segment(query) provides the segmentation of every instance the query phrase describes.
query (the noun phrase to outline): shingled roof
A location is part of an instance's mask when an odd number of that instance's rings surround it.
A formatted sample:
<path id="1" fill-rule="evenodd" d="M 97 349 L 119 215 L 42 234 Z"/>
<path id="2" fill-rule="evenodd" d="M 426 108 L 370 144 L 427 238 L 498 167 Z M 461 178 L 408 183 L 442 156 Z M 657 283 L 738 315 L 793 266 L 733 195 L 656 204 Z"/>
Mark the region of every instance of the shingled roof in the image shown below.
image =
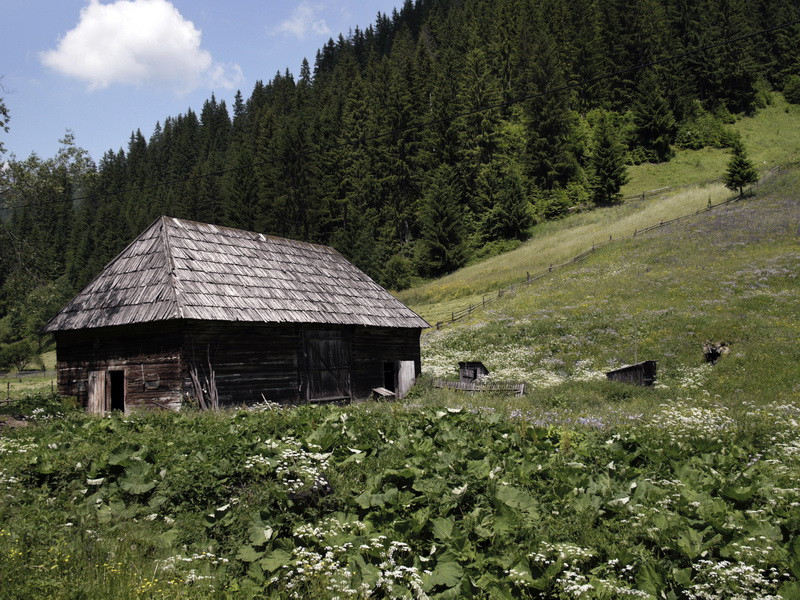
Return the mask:
<path id="1" fill-rule="evenodd" d="M 180 319 L 281 323 L 309 323 L 407 328 L 427 328 L 427 323 L 333 249 L 328 247 L 240 230 L 162 216 L 136 239 L 46 325 L 45 331 L 72 330 Z"/>

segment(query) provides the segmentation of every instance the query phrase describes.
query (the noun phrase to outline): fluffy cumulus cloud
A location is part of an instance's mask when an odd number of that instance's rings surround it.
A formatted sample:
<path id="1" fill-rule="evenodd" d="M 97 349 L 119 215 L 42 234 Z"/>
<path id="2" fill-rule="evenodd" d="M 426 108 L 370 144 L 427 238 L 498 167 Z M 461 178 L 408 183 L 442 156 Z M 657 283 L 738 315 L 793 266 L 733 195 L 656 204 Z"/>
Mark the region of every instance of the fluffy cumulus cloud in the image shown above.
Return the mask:
<path id="1" fill-rule="evenodd" d="M 313 5 L 306 1 L 302 1 L 294 10 L 289 18 L 280 23 L 276 30 L 279 32 L 289 34 L 294 36 L 299 39 L 303 39 L 310 33 L 318 35 L 326 35 L 330 34 L 330 30 L 325 20 L 318 17 L 319 13 L 323 7 L 321 4 Z"/>
<path id="2" fill-rule="evenodd" d="M 99 0 L 90 0 L 89 4 L 81 10 L 79 23 L 60 40 L 56 49 L 41 53 L 41 59 L 44 64 L 68 76 L 86 81 L 92 90 L 105 88 L 113 84 L 124 84 L 173 90 L 178 93 L 185 93 L 204 85 L 233 87 L 243 79 L 238 65 L 221 65 L 214 62 L 210 53 L 201 48 L 201 32 L 167 0 L 120 0 L 102 5 Z"/>

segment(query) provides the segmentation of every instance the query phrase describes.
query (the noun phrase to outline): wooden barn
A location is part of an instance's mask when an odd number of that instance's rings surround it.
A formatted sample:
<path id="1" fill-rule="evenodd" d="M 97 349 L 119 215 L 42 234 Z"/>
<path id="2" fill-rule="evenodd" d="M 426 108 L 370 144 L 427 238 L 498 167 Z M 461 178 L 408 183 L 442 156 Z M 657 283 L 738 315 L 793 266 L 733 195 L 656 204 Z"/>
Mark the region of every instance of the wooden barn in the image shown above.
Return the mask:
<path id="1" fill-rule="evenodd" d="M 54 334 L 57 346 L 58 389 L 62 394 L 76 396 L 91 413 L 147 407 L 178 409 L 186 397 L 211 397 L 215 391 L 220 405 L 263 402 L 297 403 L 343 401 L 368 396 L 373 388 L 384 387 L 402 397 L 420 372 L 420 333 L 428 324 L 330 247 L 162 216 L 137 238 L 47 324 L 45 330 Z"/>

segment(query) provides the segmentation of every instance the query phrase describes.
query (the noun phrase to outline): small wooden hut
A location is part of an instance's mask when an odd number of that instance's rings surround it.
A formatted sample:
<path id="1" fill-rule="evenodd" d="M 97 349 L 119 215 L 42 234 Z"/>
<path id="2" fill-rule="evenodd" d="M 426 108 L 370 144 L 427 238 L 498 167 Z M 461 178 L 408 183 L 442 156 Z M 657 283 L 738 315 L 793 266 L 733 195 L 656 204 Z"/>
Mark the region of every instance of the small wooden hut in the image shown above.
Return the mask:
<path id="1" fill-rule="evenodd" d="M 471 382 L 480 381 L 490 373 L 482 362 L 478 361 L 462 361 L 458 363 L 459 367 L 459 380 L 462 382 Z"/>
<path id="2" fill-rule="evenodd" d="M 300 403 L 349 400 L 368 396 L 373 388 L 384 387 L 402 396 L 420 372 L 420 333 L 428 324 L 330 247 L 162 216 L 137 238 L 47 324 L 45 330 L 56 335 L 58 386 L 62 394 L 76 396 L 91 413 L 145 407 L 179 408 L 184 398 L 210 392 L 196 388 L 212 385 L 221 405 L 262 402 Z"/>
<path id="3" fill-rule="evenodd" d="M 642 386 L 651 386 L 656 382 L 657 366 L 657 361 L 649 360 L 621 367 L 613 370 L 606 373 L 608 380 Z"/>

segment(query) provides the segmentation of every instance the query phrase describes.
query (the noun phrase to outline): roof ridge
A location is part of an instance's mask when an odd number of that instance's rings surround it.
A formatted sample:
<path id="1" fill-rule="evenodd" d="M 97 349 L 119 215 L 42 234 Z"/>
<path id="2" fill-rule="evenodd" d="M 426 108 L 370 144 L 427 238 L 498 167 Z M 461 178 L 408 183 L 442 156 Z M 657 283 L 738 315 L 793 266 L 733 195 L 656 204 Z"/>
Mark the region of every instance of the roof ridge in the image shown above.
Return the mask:
<path id="1" fill-rule="evenodd" d="M 181 282 L 176 272 L 175 263 L 172 251 L 172 246 L 170 242 L 169 223 L 170 216 L 162 215 L 161 219 L 162 231 L 162 242 L 164 247 L 165 257 L 167 261 L 168 273 L 170 281 L 170 288 L 172 291 L 179 318 L 184 319 L 183 292 Z"/>
<path id="2" fill-rule="evenodd" d="M 300 244 L 316 248 L 320 248 L 331 251 L 338 252 L 334 247 L 329 245 L 301 240 L 254 231 L 241 228 L 204 222 L 165 215 L 161 218 L 171 219 L 177 222 L 190 224 L 201 227 L 212 227 L 221 230 L 226 230 L 238 234 L 245 234 L 251 237 L 257 238 L 264 242 L 272 240 L 292 243 L 293 244 Z"/>

